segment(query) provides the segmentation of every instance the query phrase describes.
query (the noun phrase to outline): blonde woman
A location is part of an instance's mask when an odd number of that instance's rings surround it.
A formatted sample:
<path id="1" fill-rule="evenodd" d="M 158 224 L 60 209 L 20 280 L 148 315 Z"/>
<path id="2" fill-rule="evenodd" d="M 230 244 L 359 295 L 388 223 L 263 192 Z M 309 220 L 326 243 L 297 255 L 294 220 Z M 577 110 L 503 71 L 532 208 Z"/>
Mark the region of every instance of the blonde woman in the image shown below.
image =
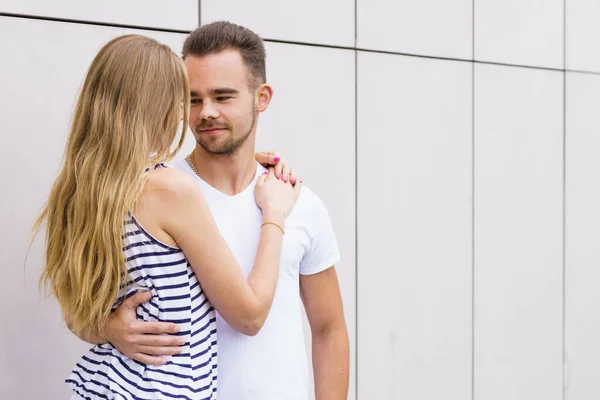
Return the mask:
<path id="1" fill-rule="evenodd" d="M 113 39 L 101 49 L 90 66 L 78 100 L 67 144 L 64 165 L 52 188 L 47 204 L 38 221 L 47 223 L 46 265 L 41 280 L 58 300 L 67 324 L 79 336 L 92 338 L 101 333 L 111 311 L 125 299 L 142 290 L 150 290 L 153 299 L 137 308 L 137 319 L 176 323 L 184 346 L 181 354 L 174 355 L 164 366 L 149 366 L 126 357 L 109 344 L 95 346 L 80 360 L 67 380 L 77 399 L 215 399 L 217 388 L 217 337 L 214 306 L 228 323 L 242 332 L 254 334 L 260 329 L 270 309 L 276 288 L 285 218 L 294 205 L 301 187 L 276 178 L 272 169 L 258 178 L 255 190 L 256 202 L 263 212 L 263 222 L 258 252 L 252 272 L 245 278 L 216 226 L 202 193 L 191 177 L 164 165 L 181 148 L 189 118 L 190 91 L 184 64 L 168 47 L 144 36 L 128 35 Z M 180 128 L 182 135 L 172 151 L 172 145 Z"/>

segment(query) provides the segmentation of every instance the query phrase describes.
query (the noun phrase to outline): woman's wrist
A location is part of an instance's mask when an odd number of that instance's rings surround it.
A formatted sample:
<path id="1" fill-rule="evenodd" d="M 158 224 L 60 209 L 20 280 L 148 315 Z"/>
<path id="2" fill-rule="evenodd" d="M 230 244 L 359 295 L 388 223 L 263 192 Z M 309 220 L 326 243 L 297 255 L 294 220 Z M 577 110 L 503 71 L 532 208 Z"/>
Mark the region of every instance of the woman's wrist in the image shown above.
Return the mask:
<path id="1" fill-rule="evenodd" d="M 263 223 L 268 222 L 277 224 L 283 227 L 285 216 L 282 212 L 281 212 L 268 211 L 263 213 Z"/>
<path id="2" fill-rule="evenodd" d="M 285 231 L 282 226 L 274 222 L 267 221 L 262 224 L 262 227 L 269 226 L 273 227 L 279 230 L 284 235 L 285 235 Z"/>

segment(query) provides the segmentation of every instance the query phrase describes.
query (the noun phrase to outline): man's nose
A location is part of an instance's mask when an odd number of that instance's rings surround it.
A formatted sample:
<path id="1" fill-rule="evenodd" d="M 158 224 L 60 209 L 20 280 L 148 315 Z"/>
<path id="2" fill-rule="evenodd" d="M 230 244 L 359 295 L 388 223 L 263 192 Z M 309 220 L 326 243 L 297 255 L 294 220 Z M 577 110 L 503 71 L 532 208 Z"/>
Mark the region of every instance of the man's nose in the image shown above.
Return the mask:
<path id="1" fill-rule="evenodd" d="M 214 103 L 210 101 L 204 101 L 201 107 L 200 112 L 200 118 L 203 119 L 216 119 L 220 116 L 219 115 L 217 108 L 216 108 Z"/>

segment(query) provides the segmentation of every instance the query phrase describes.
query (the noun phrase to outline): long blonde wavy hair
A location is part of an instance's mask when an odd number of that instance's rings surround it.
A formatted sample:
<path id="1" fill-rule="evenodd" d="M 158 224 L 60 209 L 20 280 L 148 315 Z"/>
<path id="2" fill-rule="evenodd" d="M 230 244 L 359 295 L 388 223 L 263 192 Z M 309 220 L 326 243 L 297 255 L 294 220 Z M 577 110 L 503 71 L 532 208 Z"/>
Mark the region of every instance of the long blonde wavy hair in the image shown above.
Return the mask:
<path id="1" fill-rule="evenodd" d="M 133 208 L 145 182 L 145 171 L 148 167 L 172 158 L 183 144 L 188 123 L 190 95 L 188 79 L 183 62 L 167 47 L 150 38 L 138 35 L 125 35 L 113 39 L 102 48 L 91 63 L 77 102 L 68 139 L 62 168 L 52 187 L 48 200 L 33 229 L 37 232 L 41 224 L 46 220 L 46 263 L 39 285 L 50 289 L 59 302 L 66 324 L 77 334 L 101 334 L 120 287 L 127 275 L 122 248 L 122 236 L 126 217 Z M 178 143 L 173 145 L 181 125 L 181 134 Z"/>

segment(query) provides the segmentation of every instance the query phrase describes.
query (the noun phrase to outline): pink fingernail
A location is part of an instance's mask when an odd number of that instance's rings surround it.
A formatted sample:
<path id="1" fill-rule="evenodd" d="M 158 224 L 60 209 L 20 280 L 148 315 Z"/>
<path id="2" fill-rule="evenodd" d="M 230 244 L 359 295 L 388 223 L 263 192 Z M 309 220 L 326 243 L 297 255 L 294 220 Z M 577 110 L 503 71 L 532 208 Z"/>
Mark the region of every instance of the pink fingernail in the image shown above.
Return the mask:
<path id="1" fill-rule="evenodd" d="M 268 174 L 268 172 L 266 171 L 262 173 L 264 174 L 262 175 Z"/>
<path id="2" fill-rule="evenodd" d="M 280 179 L 280 175 L 276 175 L 276 178 L 279 179 Z"/>
<path id="3" fill-rule="evenodd" d="M 286 176 L 283 178 L 284 182 L 287 182 L 288 181 L 288 177 Z"/>
<path id="4" fill-rule="evenodd" d="M 291 181 L 292 183 L 296 183 L 296 178 L 292 178 Z"/>
<path id="5" fill-rule="evenodd" d="M 274 160 L 275 164 L 276 163 L 280 161 L 280 157 L 275 157 Z"/>

